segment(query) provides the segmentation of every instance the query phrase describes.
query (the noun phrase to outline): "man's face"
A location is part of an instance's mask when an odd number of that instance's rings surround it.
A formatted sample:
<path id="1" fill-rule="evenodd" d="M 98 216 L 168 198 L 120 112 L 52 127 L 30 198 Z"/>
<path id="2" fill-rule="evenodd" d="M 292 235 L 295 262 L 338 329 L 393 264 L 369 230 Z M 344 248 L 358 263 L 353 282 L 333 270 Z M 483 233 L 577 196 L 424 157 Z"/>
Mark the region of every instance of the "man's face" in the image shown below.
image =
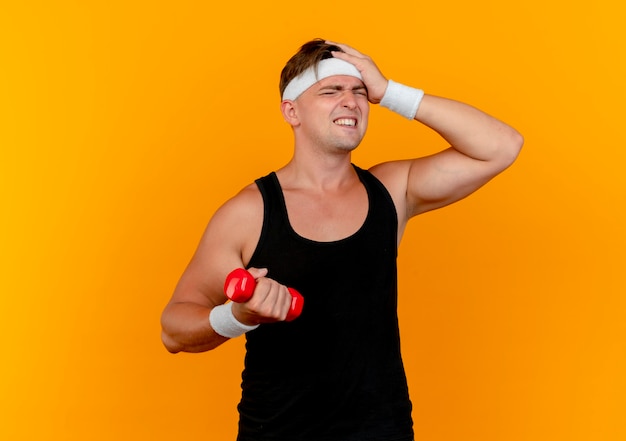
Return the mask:
<path id="1" fill-rule="evenodd" d="M 300 142 L 312 143 L 319 148 L 343 152 L 354 150 L 360 143 L 366 131 L 369 112 L 369 103 L 367 97 L 367 91 L 362 81 L 355 77 L 343 75 L 336 75 L 321 80 L 308 89 L 294 101 L 297 110 L 300 123 L 298 136 Z"/>

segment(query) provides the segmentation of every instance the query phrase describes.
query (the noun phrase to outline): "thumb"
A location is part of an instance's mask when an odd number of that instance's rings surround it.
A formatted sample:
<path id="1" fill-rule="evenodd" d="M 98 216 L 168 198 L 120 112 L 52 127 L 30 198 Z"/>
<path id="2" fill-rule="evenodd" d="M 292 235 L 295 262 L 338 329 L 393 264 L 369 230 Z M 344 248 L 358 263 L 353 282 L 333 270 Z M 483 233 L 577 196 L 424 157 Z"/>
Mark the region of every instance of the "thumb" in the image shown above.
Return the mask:
<path id="1" fill-rule="evenodd" d="M 264 277 L 268 274 L 268 269 L 266 268 L 256 268 L 252 267 L 247 269 L 247 270 L 252 276 L 255 280 L 259 278 Z"/>

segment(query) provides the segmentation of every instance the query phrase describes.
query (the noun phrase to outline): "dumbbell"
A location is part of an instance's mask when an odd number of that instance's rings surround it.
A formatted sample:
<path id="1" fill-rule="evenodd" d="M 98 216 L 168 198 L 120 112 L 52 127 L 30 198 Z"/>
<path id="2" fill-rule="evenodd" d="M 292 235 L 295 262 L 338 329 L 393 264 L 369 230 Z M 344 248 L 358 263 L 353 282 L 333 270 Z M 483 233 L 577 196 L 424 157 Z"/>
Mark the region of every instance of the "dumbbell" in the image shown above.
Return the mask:
<path id="1" fill-rule="evenodd" d="M 240 303 L 248 301 L 251 297 L 256 286 L 256 282 L 253 276 L 246 270 L 242 268 L 237 268 L 226 276 L 224 291 L 227 297 L 233 302 Z M 304 300 L 303 296 L 296 290 L 292 288 L 287 288 L 292 297 L 290 309 L 284 321 L 291 321 L 297 318 L 302 312 Z"/>

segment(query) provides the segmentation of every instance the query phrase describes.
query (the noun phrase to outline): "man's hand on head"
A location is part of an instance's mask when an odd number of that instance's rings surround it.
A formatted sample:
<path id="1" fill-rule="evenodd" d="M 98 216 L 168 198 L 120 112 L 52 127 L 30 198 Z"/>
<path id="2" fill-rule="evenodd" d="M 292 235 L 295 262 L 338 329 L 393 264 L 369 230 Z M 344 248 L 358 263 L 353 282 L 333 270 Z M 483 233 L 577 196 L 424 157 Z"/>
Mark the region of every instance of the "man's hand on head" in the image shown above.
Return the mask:
<path id="1" fill-rule="evenodd" d="M 332 52 L 333 57 L 346 61 L 354 65 L 360 71 L 364 83 L 368 91 L 368 100 L 373 104 L 378 104 L 384 95 L 388 84 L 388 81 L 370 57 L 361 53 L 355 49 L 347 45 L 329 41 L 325 43 L 336 45 L 345 52 L 337 51 Z"/>

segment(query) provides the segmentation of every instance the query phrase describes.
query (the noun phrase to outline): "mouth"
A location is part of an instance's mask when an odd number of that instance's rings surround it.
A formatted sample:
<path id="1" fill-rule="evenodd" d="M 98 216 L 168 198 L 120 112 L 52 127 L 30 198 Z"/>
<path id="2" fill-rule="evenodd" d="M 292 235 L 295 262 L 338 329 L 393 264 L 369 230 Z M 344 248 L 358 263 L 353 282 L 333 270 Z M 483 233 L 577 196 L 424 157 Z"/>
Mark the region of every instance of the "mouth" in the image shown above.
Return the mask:
<path id="1" fill-rule="evenodd" d="M 340 126 L 347 127 L 356 127 L 357 125 L 357 120 L 354 118 L 339 118 L 335 120 L 334 119 L 333 123 Z"/>

